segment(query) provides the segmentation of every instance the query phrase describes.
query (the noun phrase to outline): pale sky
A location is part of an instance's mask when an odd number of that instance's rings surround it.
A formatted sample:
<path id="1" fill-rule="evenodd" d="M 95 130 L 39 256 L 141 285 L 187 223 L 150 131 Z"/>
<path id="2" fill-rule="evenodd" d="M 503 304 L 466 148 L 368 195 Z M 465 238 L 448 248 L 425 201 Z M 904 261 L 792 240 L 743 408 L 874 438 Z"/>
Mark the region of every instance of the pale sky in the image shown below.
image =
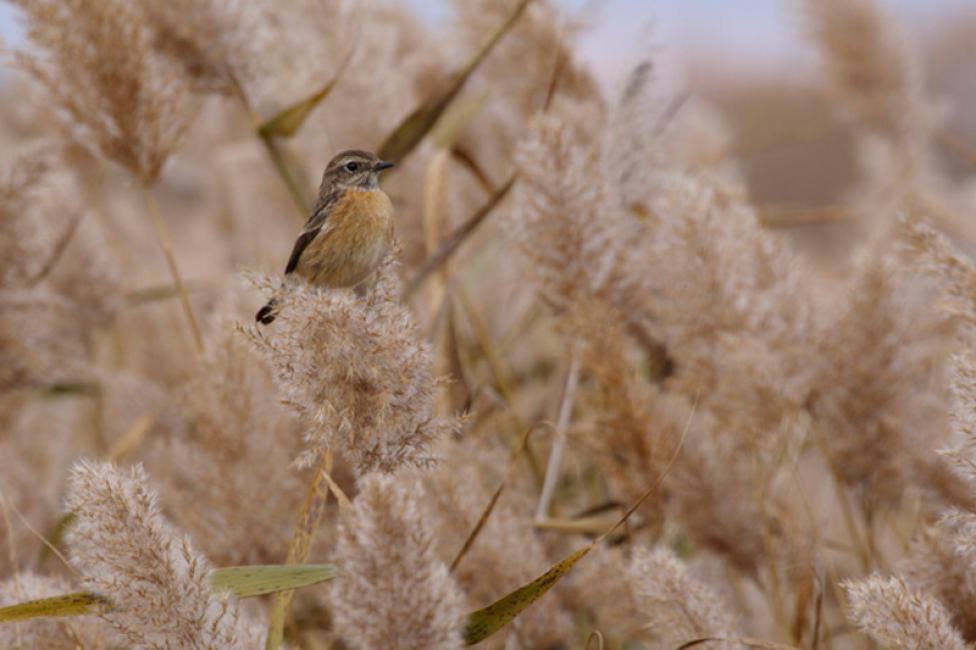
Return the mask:
<path id="1" fill-rule="evenodd" d="M 613 87 L 633 62 L 651 51 L 660 59 L 679 61 L 691 51 L 699 61 L 714 61 L 723 65 L 740 62 L 752 68 L 777 70 L 802 68 L 809 63 L 810 53 L 799 38 L 795 14 L 789 11 L 792 0 L 560 0 L 568 11 L 585 11 L 596 23 L 582 43 L 582 53 L 606 85 Z M 898 19 L 913 30 L 929 28 L 940 19 L 966 9 L 976 11 L 975 0 L 885 0 Z M 0 1 L 0 35 L 9 46 L 19 44 L 23 39 L 13 8 Z M 450 3 L 446 0 L 404 0 L 434 24 L 449 17 Z"/>

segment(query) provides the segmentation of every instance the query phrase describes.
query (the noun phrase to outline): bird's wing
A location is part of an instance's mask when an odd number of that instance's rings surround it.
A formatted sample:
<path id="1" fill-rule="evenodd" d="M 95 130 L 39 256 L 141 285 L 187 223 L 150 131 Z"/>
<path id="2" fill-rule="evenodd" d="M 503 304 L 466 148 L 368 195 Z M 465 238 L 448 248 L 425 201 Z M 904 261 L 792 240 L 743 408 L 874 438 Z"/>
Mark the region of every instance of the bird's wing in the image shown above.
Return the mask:
<path id="1" fill-rule="evenodd" d="M 306 223 L 304 229 L 295 242 L 284 273 L 289 274 L 295 271 L 297 267 L 302 254 L 311 242 L 318 236 L 324 236 L 330 229 L 331 224 L 327 222 L 328 217 L 338 199 L 338 195 L 333 194 L 321 199 Z"/>
<path id="2" fill-rule="evenodd" d="M 319 234 L 325 227 L 319 226 L 313 229 L 303 231 L 296 241 L 284 272 L 286 275 L 294 272 L 298 265 L 301 256 L 303 252 L 307 247 Z"/>

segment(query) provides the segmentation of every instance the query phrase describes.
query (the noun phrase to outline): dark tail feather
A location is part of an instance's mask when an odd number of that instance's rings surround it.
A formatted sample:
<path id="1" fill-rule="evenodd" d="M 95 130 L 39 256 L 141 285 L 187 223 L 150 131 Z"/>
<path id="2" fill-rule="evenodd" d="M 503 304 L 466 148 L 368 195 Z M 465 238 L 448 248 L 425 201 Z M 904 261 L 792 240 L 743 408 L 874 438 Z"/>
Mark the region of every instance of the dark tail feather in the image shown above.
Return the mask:
<path id="1" fill-rule="evenodd" d="M 276 301 L 272 299 L 256 313 L 255 320 L 263 325 L 271 324 L 274 321 L 276 316 L 273 309 Z"/>

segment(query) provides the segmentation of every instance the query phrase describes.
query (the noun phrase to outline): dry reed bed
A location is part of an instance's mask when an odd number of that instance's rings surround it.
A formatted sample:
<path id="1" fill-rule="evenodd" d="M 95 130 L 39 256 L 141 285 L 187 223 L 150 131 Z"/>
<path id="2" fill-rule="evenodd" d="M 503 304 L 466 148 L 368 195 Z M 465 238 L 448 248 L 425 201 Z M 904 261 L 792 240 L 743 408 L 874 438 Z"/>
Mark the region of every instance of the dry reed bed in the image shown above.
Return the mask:
<path id="1" fill-rule="evenodd" d="M 944 119 L 909 40 L 876 0 L 792 2 L 821 57 L 828 95 L 853 137 L 859 173 L 839 210 L 856 251 L 824 273 L 751 201 L 721 115 L 698 98 L 678 102 L 658 84 L 650 61 L 635 67 L 620 97 L 606 97 L 573 50 L 583 24 L 547 0 L 457 2 L 450 28 L 436 34 L 395 3 L 75 0 L 12 0 L 22 11 L 31 44 L 4 59 L 20 71 L 0 110 L 5 148 L 0 190 L 0 606 L 81 591 L 71 605 L 89 614 L 0 623 L 0 646 L 28 648 L 459 648 L 487 629 L 483 646 L 502 648 L 863 648 L 967 648 L 976 643 L 976 267 L 962 251 L 976 243 L 971 192 L 939 167 Z M 281 290 L 279 320 L 265 329 L 250 325 L 299 227 L 314 179 L 333 152 L 348 147 L 380 149 L 400 163 L 385 185 L 396 206 L 400 247 L 365 297 L 295 285 Z M 213 586 L 215 566 L 334 563 L 340 574 L 325 584 L 263 598 L 236 599 Z M 470 614 L 525 585 L 532 590 L 479 615 Z"/>

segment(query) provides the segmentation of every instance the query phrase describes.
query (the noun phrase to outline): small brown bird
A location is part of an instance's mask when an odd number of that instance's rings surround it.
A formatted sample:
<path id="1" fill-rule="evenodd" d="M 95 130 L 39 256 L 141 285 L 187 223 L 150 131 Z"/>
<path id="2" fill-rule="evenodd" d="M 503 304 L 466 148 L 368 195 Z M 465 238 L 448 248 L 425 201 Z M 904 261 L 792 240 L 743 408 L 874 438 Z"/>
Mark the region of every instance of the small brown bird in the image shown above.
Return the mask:
<path id="1" fill-rule="evenodd" d="M 378 174 L 394 165 L 368 152 L 348 149 L 335 156 L 328 165 L 323 175 L 317 203 L 295 244 L 285 270 L 286 275 L 294 273 L 313 285 L 337 288 L 355 287 L 367 280 L 389 251 L 395 235 L 391 200 L 379 187 Z M 269 325 L 275 318 L 274 307 L 276 302 L 274 297 L 256 313 L 256 322 Z"/>

